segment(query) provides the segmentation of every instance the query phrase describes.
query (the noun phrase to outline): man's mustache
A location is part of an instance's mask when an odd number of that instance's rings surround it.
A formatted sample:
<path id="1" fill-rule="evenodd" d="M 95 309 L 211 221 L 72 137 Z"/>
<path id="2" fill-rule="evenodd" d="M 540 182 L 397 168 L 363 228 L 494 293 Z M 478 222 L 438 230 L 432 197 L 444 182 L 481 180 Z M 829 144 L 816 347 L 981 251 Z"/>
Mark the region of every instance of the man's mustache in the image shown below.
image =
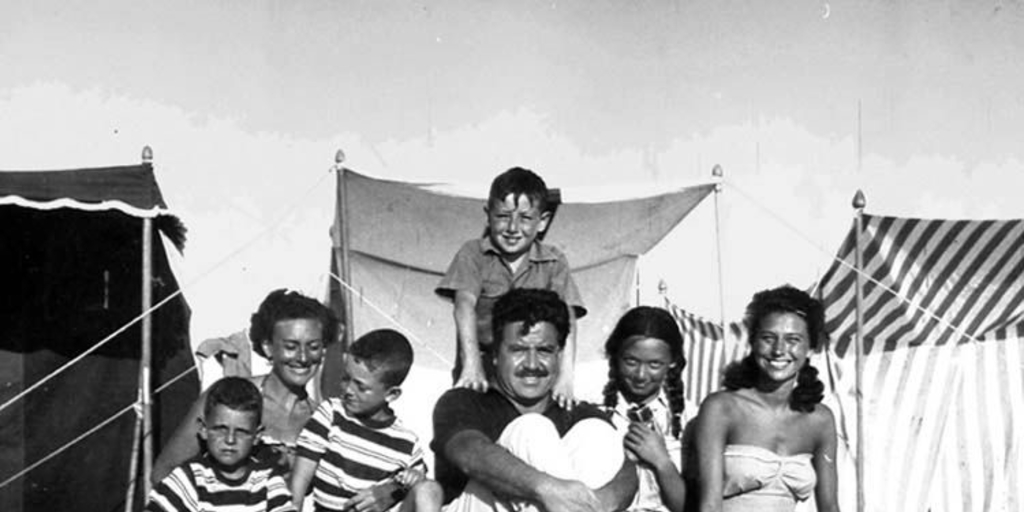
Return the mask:
<path id="1" fill-rule="evenodd" d="M 533 377 L 542 378 L 547 377 L 551 374 L 548 370 L 542 369 L 521 369 L 523 370 L 518 370 L 515 374 L 516 377 L 524 378 L 529 377 Z"/>

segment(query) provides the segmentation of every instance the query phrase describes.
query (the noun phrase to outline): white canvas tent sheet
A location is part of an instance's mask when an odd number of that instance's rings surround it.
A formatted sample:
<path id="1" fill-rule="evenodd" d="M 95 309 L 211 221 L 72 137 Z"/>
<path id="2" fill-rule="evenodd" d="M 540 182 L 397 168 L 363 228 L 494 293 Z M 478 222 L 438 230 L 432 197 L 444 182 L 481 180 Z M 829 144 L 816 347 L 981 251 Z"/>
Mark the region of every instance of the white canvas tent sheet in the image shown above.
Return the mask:
<path id="1" fill-rule="evenodd" d="M 416 364 L 450 370 L 455 355 L 455 337 L 451 303 L 433 292 L 458 248 L 467 240 L 482 235 L 485 226 L 484 199 L 439 193 L 428 185 L 374 179 L 348 170 L 340 174 L 338 212 L 334 233 L 336 269 L 342 246 L 337 221 L 347 219 L 352 286 L 358 291 L 353 303 L 353 336 L 358 336 L 375 328 L 395 326 L 385 315 L 389 316 L 415 337 Z M 705 197 L 714 190 L 711 184 L 680 189 L 654 197 L 602 203 L 565 203 L 559 206 L 545 241 L 565 251 L 589 313 L 578 324 L 578 361 L 590 361 L 602 358 L 601 345 L 619 317 L 632 305 L 637 257 L 652 248 Z"/>

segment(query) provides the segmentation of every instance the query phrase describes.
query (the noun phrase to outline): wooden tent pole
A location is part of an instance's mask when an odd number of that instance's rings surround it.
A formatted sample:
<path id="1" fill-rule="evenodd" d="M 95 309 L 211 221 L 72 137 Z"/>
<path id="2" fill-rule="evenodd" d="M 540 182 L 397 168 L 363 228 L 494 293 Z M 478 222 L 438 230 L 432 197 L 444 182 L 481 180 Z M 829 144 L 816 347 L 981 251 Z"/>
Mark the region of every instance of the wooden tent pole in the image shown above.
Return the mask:
<path id="1" fill-rule="evenodd" d="M 152 219 L 146 216 L 143 220 L 142 245 L 142 299 L 141 307 L 144 314 L 141 325 L 142 333 L 142 346 L 140 360 L 140 388 L 143 424 L 142 433 L 143 457 L 142 464 L 143 472 L 142 479 L 143 497 L 149 496 L 153 457 L 152 420 L 151 372 L 152 358 L 152 314 L 146 314 L 152 307 L 153 242 L 152 237 Z M 148 164 L 152 163 L 152 150 L 147 146 L 143 151 L 143 163 Z"/>
<path id="2" fill-rule="evenodd" d="M 339 270 L 346 286 L 342 286 L 341 294 L 344 301 L 343 308 L 343 321 L 344 325 L 343 342 L 346 348 L 350 345 L 354 334 L 352 295 L 349 289 L 352 285 L 351 278 L 351 269 L 349 249 L 350 244 L 349 235 L 349 214 L 347 202 L 347 181 L 346 176 L 347 170 L 343 165 L 345 158 L 344 152 L 339 149 L 335 157 L 335 169 L 337 173 L 338 184 L 337 207 L 340 218 L 338 222 L 339 230 L 341 267 Z"/>
<path id="3" fill-rule="evenodd" d="M 724 309 L 724 287 L 722 258 L 720 225 L 719 216 L 719 198 L 722 188 L 723 170 L 721 166 L 717 164 L 712 168 L 712 174 L 714 182 L 714 205 L 715 227 L 715 235 L 718 279 L 719 313 L 720 325 L 723 331 L 723 340 L 725 339 L 726 329 Z"/>
<path id="4" fill-rule="evenodd" d="M 855 351 L 855 382 L 857 451 L 856 458 L 857 512 L 863 512 L 865 504 L 864 495 L 864 472 L 865 462 L 864 458 L 865 450 L 863 398 L 863 355 L 864 351 L 863 328 L 863 254 L 862 244 L 863 220 L 863 210 L 866 204 L 866 200 L 862 191 L 858 189 L 852 203 L 855 210 L 855 288 L 856 292 L 855 299 L 856 334 L 854 347 Z"/>

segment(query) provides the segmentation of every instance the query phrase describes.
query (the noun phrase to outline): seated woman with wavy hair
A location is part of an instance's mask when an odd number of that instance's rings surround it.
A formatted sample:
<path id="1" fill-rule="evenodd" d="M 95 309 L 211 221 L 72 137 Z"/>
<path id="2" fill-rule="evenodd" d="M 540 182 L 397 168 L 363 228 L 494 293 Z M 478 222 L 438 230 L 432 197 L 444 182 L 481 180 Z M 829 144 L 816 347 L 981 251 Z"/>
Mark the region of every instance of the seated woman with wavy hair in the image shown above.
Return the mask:
<path id="1" fill-rule="evenodd" d="M 747 308 L 745 320 L 749 335 L 750 354 L 727 369 L 724 380 L 725 390 L 710 395 L 702 404 L 695 424 L 699 471 L 700 512 L 792 512 L 798 502 L 814 496 L 819 512 L 837 512 L 836 429 L 832 411 L 822 403 L 824 386 L 817 376 L 818 372 L 808 361 L 810 353 L 821 348 L 825 341 L 823 305 L 805 293 L 788 285 L 757 293 Z"/>
<path id="2" fill-rule="evenodd" d="M 298 436 L 320 402 L 319 389 L 307 390 L 307 385 L 319 371 L 328 346 L 338 338 L 339 324 L 333 312 L 318 301 L 294 291 L 279 289 L 270 293 L 251 316 L 249 334 L 253 350 L 271 362 L 270 374 L 249 377 L 263 395 L 263 422 L 255 452 L 258 456 L 277 461 L 290 470 Z M 152 476 L 154 483 L 160 482 L 173 468 L 187 460 L 200 454 L 201 447 L 197 440 L 207 393 L 202 393 L 163 448 L 153 465 Z"/>

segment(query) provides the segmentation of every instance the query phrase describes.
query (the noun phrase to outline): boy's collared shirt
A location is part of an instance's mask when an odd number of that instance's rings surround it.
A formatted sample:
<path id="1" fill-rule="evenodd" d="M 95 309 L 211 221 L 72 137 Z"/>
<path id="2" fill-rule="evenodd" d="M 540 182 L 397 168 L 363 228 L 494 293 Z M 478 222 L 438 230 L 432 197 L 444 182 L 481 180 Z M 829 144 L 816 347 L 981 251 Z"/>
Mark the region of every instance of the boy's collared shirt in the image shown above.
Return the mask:
<path id="1" fill-rule="evenodd" d="M 350 416 L 345 412 L 341 399 L 332 398 L 322 402 L 301 433 L 298 440 L 297 456 L 317 462 L 317 468 L 312 483 L 313 497 L 318 506 L 330 510 L 342 510 L 350 498 L 360 491 L 387 480 L 402 470 L 416 468 L 426 471 L 422 447 L 416 434 L 394 417 L 389 421 L 372 424 Z"/>
<path id="2" fill-rule="evenodd" d="M 279 466 L 252 460 L 249 470 L 243 477 L 234 480 L 223 477 L 215 467 L 215 463 L 208 455 L 200 455 L 176 468 L 157 486 L 151 491 L 145 511 L 150 512 L 198 512 L 210 510 L 229 510 L 243 512 L 292 512 L 296 510 L 283 472 Z"/>
<path id="3" fill-rule="evenodd" d="M 488 347 L 492 343 L 491 313 L 496 300 L 512 289 L 525 288 L 552 290 L 573 309 L 577 319 L 583 317 L 586 313 L 579 291 L 571 275 L 568 262 L 564 254 L 554 246 L 535 241 L 531 246 L 525 261 L 514 274 L 488 236 L 465 242 L 456 255 L 435 291 L 442 296 L 452 299 L 457 291 L 470 291 L 478 297 L 476 306 L 478 341 L 482 347 Z"/>

